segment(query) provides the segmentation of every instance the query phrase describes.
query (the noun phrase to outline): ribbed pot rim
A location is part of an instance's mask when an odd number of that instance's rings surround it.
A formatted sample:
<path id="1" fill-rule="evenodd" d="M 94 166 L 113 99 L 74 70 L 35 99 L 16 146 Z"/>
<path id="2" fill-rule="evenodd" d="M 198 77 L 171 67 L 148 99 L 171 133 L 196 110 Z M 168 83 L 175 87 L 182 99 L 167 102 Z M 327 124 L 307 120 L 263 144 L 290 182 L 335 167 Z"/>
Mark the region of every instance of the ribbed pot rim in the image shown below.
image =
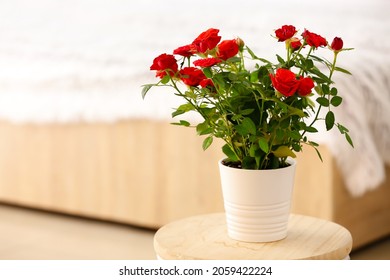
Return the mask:
<path id="1" fill-rule="evenodd" d="M 257 172 L 261 171 L 266 172 L 276 172 L 279 170 L 287 168 L 291 168 L 295 166 L 297 163 L 298 162 L 294 159 L 290 157 L 286 159 L 288 160 L 287 161 L 290 165 L 285 167 L 274 169 L 246 169 L 231 167 L 224 164 L 223 165 L 223 161 L 227 158 L 221 158 L 218 162 L 219 165 L 225 168 L 227 168 L 235 170 L 240 170 L 243 172 Z"/>

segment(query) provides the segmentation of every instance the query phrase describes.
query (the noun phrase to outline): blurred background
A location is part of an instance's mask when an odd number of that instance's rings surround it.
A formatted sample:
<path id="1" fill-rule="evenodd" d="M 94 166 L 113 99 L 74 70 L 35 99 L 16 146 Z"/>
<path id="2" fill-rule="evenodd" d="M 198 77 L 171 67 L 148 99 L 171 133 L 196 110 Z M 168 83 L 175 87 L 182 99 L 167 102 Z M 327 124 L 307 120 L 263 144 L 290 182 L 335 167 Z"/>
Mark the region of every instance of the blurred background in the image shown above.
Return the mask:
<path id="1" fill-rule="evenodd" d="M 355 49 L 339 55 L 340 66 L 347 68 L 353 75 L 338 75 L 334 77 L 344 101 L 337 113 L 338 120 L 350 129 L 355 148 L 350 148 L 338 132 L 313 134 L 313 138 L 320 143 L 324 162 L 320 161 L 313 150 L 306 150 L 300 155 L 294 194 L 293 212 L 327 219 L 341 224 L 351 231 L 354 241 L 354 256 L 380 241 L 380 250 L 361 258 L 390 258 L 390 251 L 387 238 L 390 232 L 390 142 L 389 138 L 390 126 L 390 39 L 389 1 L 384 0 L 362 1 L 313 1 L 251 0 L 238 3 L 234 1 L 201 1 L 191 4 L 176 0 L 157 1 L 47 0 L 0 1 L 0 259 L 24 259 L 103 258 L 146 259 L 154 257 L 152 240 L 155 230 L 171 221 L 193 215 L 223 211 L 217 162 L 222 156 L 219 141 L 204 153 L 201 147 L 202 140 L 193 130 L 170 125 L 172 108 L 181 103 L 168 91 L 152 89 L 144 101 L 141 97 L 141 85 L 158 81 L 149 69 L 154 57 L 162 53 L 172 53 L 173 49 L 188 43 L 209 27 L 218 28 L 223 39 L 241 38 L 259 56 L 276 61 L 275 54 L 284 55 L 284 45 L 273 39 L 274 30 L 285 24 L 295 25 L 300 33 L 306 29 L 319 34 L 331 41 L 336 36 L 344 38 L 344 47 Z"/>

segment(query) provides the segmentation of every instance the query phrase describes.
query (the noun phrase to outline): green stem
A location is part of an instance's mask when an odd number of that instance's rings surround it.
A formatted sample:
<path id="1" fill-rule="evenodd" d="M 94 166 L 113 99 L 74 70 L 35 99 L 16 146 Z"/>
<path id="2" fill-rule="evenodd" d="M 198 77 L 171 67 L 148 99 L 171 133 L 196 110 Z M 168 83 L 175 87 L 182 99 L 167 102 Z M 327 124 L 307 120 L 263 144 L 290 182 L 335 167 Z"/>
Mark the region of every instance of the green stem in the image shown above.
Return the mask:
<path id="1" fill-rule="evenodd" d="M 335 70 L 337 58 L 338 52 L 334 52 L 334 57 L 331 69 L 330 72 L 329 79 L 330 81 Z"/>
<path id="2" fill-rule="evenodd" d="M 314 48 L 315 47 L 311 47 L 307 54 L 305 61 L 306 60 L 309 58 L 309 57 Z M 300 70 L 299 74 L 297 75 L 301 76 L 304 70 L 304 68 L 303 66 Z"/>
<path id="3" fill-rule="evenodd" d="M 288 66 L 291 58 L 292 51 L 290 45 L 291 44 L 286 42 L 287 56 L 287 64 Z"/>
<path id="4" fill-rule="evenodd" d="M 329 77 L 329 79 L 330 81 L 335 70 L 337 59 L 338 52 L 334 52 L 334 56 L 332 66 L 330 70 Z M 317 120 L 322 107 L 321 103 L 318 109 L 315 117 L 311 123 L 310 123 L 309 127 L 312 127 Z M 306 132 L 305 130 L 300 137 L 303 137 Z M 330 99 L 330 95 L 328 95 L 328 99 Z M 329 111 L 330 109 L 330 103 L 329 105 Z"/>
<path id="5" fill-rule="evenodd" d="M 299 49 L 295 52 L 295 54 L 291 60 L 295 60 L 305 45 L 306 44 L 302 44 Z"/>
<path id="6" fill-rule="evenodd" d="M 174 78 L 170 78 L 171 82 L 174 88 L 178 93 L 177 95 L 183 98 L 194 107 L 197 112 L 206 120 L 207 119 L 206 117 L 200 109 L 200 107 L 184 94 L 183 94 L 177 86 L 173 79 Z"/>

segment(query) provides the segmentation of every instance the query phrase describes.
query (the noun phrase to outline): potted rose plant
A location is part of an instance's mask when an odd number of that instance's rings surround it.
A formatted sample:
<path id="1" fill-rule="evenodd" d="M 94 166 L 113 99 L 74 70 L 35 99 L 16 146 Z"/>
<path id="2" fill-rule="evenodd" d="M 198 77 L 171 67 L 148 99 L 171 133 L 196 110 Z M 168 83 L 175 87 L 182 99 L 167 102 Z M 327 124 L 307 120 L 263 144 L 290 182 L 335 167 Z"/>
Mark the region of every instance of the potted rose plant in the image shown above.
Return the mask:
<path id="1" fill-rule="evenodd" d="M 345 137 L 348 142 L 353 145 L 347 128 L 336 121 L 333 109 L 343 102 L 332 80 L 333 72 L 351 73 L 336 65 L 338 54 L 345 50 L 342 39 L 336 36 L 330 45 L 324 37 L 305 29 L 299 37 L 296 27 L 289 25 L 285 25 L 275 31 L 275 41 L 284 42 L 286 49 L 285 57 L 276 54 L 276 63 L 258 56 L 239 38 L 222 40 L 218 29 L 211 28 L 201 34 L 191 43 L 177 48 L 170 54 L 163 53 L 154 59 L 150 69 L 156 71 L 157 83 L 143 85 L 142 97 L 153 87 L 172 87 L 175 95 L 181 97 L 185 102 L 173 111 L 172 116 L 177 117 L 193 110 L 202 116 L 202 121 L 192 126 L 188 120 L 180 120 L 174 124 L 190 127 L 195 127 L 198 134 L 205 136 L 202 149 L 207 149 L 212 143 L 214 138 L 221 138 L 225 143 L 222 150 L 226 156 L 219 164 L 222 176 L 225 172 L 244 173 L 244 178 L 251 177 L 255 170 L 266 171 L 266 174 L 274 174 L 276 170 L 289 173 L 292 178 L 288 179 L 289 190 L 283 191 L 278 187 L 284 183 L 276 183 L 274 178 L 267 184 L 261 179 L 255 179 L 255 194 L 248 194 L 243 189 L 250 184 L 231 176 L 227 178 L 221 177 L 226 210 L 232 208 L 236 214 L 227 213 L 229 234 L 233 238 L 248 241 L 270 241 L 285 237 L 288 214 L 281 214 L 280 222 L 282 230 L 275 236 L 267 226 L 260 226 L 259 231 L 253 230 L 255 237 L 250 237 L 248 232 L 244 238 L 234 234 L 234 227 L 241 222 L 236 219 L 243 214 L 248 221 L 247 211 L 240 208 L 244 199 L 252 199 L 251 206 L 260 215 L 254 220 L 266 220 L 264 212 L 280 212 L 282 208 L 289 210 L 295 163 L 293 159 L 307 145 L 313 147 L 322 158 L 317 149 L 318 144 L 310 139 L 309 135 L 318 132 L 316 125 L 323 121 L 327 130 L 337 128 Z M 273 201 L 265 197 L 263 189 L 259 186 L 259 180 L 263 185 L 270 185 L 274 192 L 284 194 L 284 198 L 277 198 Z M 333 57 L 329 60 L 315 55 L 317 48 L 328 48 Z M 224 185 L 233 182 L 239 185 L 237 191 L 226 191 Z M 253 206 L 255 197 L 262 197 L 266 206 Z M 256 238 L 262 235 L 260 231 L 265 231 L 267 236 L 263 238 Z M 287 175 L 275 175 L 285 181 Z M 229 226 L 229 218 L 233 224 Z"/>

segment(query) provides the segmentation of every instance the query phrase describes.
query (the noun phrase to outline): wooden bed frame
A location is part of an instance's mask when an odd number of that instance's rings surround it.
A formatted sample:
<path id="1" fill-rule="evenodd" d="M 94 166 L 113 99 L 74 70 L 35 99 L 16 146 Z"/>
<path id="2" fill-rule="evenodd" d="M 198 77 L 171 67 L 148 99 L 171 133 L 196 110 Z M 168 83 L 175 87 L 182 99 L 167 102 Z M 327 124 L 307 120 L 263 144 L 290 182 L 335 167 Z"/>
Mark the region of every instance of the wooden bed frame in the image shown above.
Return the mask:
<path id="1" fill-rule="evenodd" d="M 205 152 L 201 149 L 202 138 L 197 136 L 194 130 L 171 125 L 167 123 L 148 120 L 127 120 L 114 123 L 86 123 L 64 124 L 15 124 L 4 121 L 0 122 L 0 202 L 128 224 L 155 229 L 173 220 L 194 215 L 223 211 L 222 197 L 220 190 L 217 160 L 223 156 L 218 142 Z M 334 161 L 326 147 L 322 147 L 323 164 L 309 147 L 299 156 L 292 212 L 309 215 L 334 221 L 348 228 L 353 236 L 355 249 L 388 235 L 390 231 L 390 179 L 375 190 L 357 198 L 351 197 L 344 186 Z"/>

